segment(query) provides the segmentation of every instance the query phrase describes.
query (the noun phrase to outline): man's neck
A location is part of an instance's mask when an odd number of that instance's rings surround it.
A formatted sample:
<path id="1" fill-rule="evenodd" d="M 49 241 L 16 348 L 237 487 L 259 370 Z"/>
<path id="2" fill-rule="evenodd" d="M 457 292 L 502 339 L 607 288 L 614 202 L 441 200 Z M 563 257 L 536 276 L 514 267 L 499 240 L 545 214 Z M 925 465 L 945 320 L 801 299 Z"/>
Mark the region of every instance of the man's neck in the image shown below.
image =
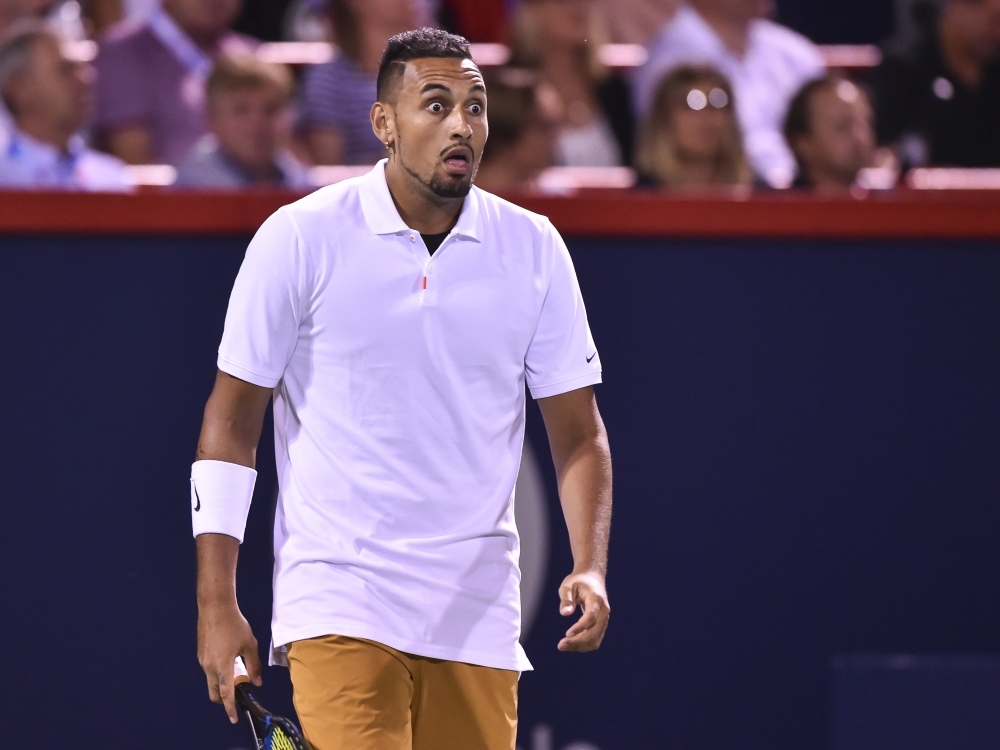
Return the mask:
<path id="1" fill-rule="evenodd" d="M 74 131 L 69 131 L 43 118 L 28 115 L 18 117 L 16 123 L 19 130 L 35 140 L 54 147 L 62 153 L 66 153 L 68 149 L 68 143 Z"/>
<path id="2" fill-rule="evenodd" d="M 696 10 L 720 38 L 727 49 L 739 59 L 745 55 L 748 44 L 750 24 L 755 19 L 723 13 L 713 8 L 699 4 Z"/>
<path id="3" fill-rule="evenodd" d="M 982 79 L 984 64 L 965 43 L 946 10 L 941 17 L 938 33 L 938 38 L 943 62 L 946 68 L 966 87 L 973 90 L 978 89 Z"/>
<path id="4" fill-rule="evenodd" d="M 841 175 L 835 174 L 824 169 L 806 169 L 806 175 L 810 185 L 815 192 L 826 195 L 839 195 L 849 193 L 855 181 L 846 181 Z"/>
<path id="5" fill-rule="evenodd" d="M 385 167 L 386 179 L 390 194 L 400 216 L 408 227 L 422 234 L 439 234 L 447 232 L 456 224 L 464 203 L 464 198 L 443 198 L 436 195 L 403 168 L 398 157 L 391 157 Z"/>

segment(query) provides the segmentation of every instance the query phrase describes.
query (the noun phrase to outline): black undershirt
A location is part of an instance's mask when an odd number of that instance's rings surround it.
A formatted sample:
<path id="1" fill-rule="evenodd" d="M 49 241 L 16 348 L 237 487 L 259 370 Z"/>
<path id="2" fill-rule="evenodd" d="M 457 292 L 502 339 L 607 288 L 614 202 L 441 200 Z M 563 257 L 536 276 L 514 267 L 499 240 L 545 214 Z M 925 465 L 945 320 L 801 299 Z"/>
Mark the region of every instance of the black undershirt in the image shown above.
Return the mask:
<path id="1" fill-rule="evenodd" d="M 439 234 L 420 234 L 426 246 L 429 253 L 433 255 L 443 242 L 450 232 L 450 230 Z"/>

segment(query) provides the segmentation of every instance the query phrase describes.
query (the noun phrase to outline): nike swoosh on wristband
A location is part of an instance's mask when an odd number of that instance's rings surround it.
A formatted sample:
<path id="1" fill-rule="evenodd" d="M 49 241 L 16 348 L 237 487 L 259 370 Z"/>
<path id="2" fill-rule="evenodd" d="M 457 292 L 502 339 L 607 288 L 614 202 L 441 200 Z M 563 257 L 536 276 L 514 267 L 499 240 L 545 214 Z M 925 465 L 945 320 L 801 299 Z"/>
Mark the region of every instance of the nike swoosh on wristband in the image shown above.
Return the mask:
<path id="1" fill-rule="evenodd" d="M 195 485 L 195 489 L 196 501 L 197 501 L 196 505 L 194 509 L 195 512 L 199 512 L 201 506 L 200 497 L 197 490 L 196 486 Z"/>
<path id="2" fill-rule="evenodd" d="M 586 359 L 588 364 L 597 356 L 597 352 L 595 350 L 595 353 Z"/>

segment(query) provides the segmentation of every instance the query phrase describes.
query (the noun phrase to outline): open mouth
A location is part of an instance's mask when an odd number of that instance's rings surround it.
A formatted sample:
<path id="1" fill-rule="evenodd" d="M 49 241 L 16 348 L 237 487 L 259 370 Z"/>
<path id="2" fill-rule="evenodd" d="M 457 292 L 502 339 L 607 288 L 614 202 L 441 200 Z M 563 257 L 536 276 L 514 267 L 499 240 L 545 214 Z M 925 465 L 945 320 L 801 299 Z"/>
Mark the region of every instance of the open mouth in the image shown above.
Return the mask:
<path id="1" fill-rule="evenodd" d="M 472 158 L 471 150 L 466 147 L 462 147 L 453 150 L 447 153 L 444 158 L 444 163 L 447 169 L 450 173 L 458 175 L 468 173 L 471 168 Z"/>

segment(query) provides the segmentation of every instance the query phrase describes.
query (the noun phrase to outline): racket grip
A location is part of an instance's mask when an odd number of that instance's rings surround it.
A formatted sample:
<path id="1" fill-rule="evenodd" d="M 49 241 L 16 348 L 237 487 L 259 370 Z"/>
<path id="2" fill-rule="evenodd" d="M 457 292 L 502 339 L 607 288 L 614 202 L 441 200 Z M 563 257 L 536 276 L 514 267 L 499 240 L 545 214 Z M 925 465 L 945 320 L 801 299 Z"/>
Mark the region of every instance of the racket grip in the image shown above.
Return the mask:
<path id="1" fill-rule="evenodd" d="M 234 685 L 237 686 L 244 683 L 249 684 L 251 681 L 248 675 L 243 658 L 241 656 L 237 656 L 234 665 Z"/>

